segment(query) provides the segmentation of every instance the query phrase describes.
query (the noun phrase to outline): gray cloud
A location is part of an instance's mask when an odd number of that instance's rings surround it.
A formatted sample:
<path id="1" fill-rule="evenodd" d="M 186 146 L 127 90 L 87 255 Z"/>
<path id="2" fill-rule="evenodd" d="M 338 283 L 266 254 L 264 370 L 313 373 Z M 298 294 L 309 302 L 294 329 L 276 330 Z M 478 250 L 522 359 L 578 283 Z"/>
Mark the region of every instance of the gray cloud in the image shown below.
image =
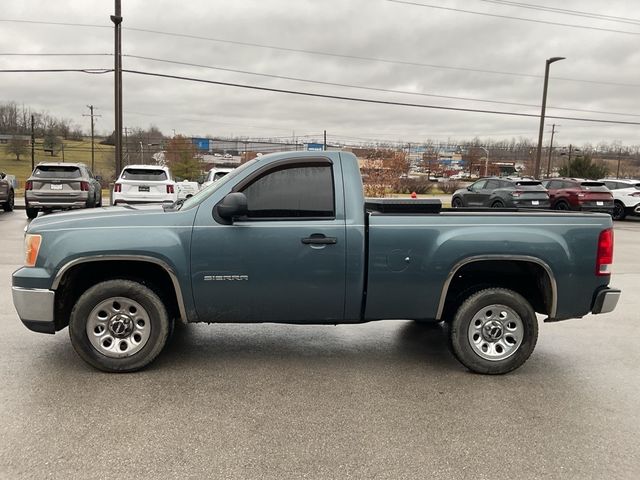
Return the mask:
<path id="1" fill-rule="evenodd" d="M 638 117 L 555 110 L 563 107 L 635 114 L 640 111 L 640 87 L 626 87 L 561 80 L 565 78 L 640 85 L 638 36 L 529 23 L 396 4 L 380 0 L 326 1 L 127 1 L 123 1 L 123 27 L 148 29 L 347 55 L 391 59 L 429 64 L 542 76 L 545 58 L 560 55 L 568 58 L 552 66 L 548 103 L 550 115 L 640 121 Z M 410 141 L 455 138 L 537 138 L 538 119 L 365 104 L 294 96 L 124 74 L 125 126 L 134 127 L 156 125 L 166 133 L 256 136 L 317 135 L 325 129 L 334 136 Z M 542 79 L 323 56 L 123 30 L 123 53 L 330 82 L 539 105 L 542 92 Z M 110 18 L 114 2 L 93 0 L 58 2 L 26 0 L 5 5 L 0 17 L 104 25 L 100 28 L 3 23 L 0 33 L 0 52 L 73 52 L 110 53 L 114 47 Z M 96 105 L 101 116 L 97 130 L 107 132 L 113 129 L 113 75 L 95 76 L 70 74 L 3 74 L 2 101 L 17 101 L 84 124 L 87 103 Z M 367 91 L 153 62 L 124 57 L 125 68 L 279 88 L 394 101 L 539 114 L 539 107 L 515 106 Z M 557 141 L 564 144 L 621 140 L 628 144 L 638 144 L 638 126 L 589 124 L 580 122 L 547 120 L 560 124 Z M 482 2 L 448 0 L 443 6 L 569 23 L 640 32 L 637 26 L 497 6 Z M 51 68 L 112 67 L 112 57 L 0 57 L 1 68 Z M 565 1 L 562 7 L 640 19 L 640 5 L 632 1 Z"/>

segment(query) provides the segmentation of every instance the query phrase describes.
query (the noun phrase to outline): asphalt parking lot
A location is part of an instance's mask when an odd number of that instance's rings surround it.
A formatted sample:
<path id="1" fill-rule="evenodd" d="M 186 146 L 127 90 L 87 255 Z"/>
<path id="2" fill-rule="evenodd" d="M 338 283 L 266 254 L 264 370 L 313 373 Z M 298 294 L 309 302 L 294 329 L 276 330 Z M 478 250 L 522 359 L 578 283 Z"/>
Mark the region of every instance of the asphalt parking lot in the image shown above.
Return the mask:
<path id="1" fill-rule="evenodd" d="M 506 376 L 492 377 L 471 374 L 458 364 L 447 349 L 443 330 L 438 326 L 422 326 L 409 321 L 392 321 L 346 326 L 234 325 L 194 325 L 179 330 L 168 348 L 146 371 L 122 375 L 99 373 L 82 362 L 72 349 L 66 329 L 53 336 L 31 333 L 20 323 L 11 301 L 10 275 L 22 262 L 22 234 L 27 221 L 23 211 L 0 214 L 0 309 L 2 361 L 0 365 L 0 478 L 258 478 L 519 479 L 640 479 L 640 347 L 640 258 L 638 248 L 640 221 L 617 222 L 613 285 L 623 289 L 622 300 L 614 313 L 542 326 L 536 352 L 522 368 Z"/>

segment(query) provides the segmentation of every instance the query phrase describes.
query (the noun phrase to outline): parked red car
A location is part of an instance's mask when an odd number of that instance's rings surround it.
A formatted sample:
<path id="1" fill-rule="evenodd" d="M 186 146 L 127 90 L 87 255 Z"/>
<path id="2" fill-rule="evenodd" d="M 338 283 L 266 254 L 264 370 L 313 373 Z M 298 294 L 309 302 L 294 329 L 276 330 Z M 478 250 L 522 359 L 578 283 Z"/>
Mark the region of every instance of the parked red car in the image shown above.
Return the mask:
<path id="1" fill-rule="evenodd" d="M 603 182 L 571 178 L 555 178 L 541 181 L 543 185 L 548 191 L 552 209 L 560 210 L 591 211 L 613 214 L 614 207 L 613 195 Z"/>

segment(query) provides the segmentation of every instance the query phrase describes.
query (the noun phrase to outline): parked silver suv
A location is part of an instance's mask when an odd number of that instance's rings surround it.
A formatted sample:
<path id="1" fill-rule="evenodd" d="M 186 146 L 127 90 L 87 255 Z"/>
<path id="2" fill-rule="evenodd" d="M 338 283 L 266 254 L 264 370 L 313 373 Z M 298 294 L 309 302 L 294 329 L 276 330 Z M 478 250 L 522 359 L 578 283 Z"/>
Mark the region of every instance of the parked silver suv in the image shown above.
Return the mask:
<path id="1" fill-rule="evenodd" d="M 26 213 L 29 218 L 35 218 L 39 211 L 51 211 L 55 209 L 92 208 L 102 205 L 101 185 L 84 163 L 39 163 L 25 184 L 25 193 Z"/>

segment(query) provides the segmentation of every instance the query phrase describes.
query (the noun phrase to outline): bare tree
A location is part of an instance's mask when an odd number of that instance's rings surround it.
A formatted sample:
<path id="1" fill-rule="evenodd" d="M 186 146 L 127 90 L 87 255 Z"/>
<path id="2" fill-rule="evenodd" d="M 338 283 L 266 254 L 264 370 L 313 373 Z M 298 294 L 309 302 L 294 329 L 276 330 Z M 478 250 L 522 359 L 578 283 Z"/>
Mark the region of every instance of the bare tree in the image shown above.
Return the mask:
<path id="1" fill-rule="evenodd" d="M 23 138 L 19 136 L 14 135 L 8 142 L 7 147 L 7 152 L 16 156 L 16 161 L 19 161 L 21 155 L 26 155 L 28 152 L 28 141 Z"/>

